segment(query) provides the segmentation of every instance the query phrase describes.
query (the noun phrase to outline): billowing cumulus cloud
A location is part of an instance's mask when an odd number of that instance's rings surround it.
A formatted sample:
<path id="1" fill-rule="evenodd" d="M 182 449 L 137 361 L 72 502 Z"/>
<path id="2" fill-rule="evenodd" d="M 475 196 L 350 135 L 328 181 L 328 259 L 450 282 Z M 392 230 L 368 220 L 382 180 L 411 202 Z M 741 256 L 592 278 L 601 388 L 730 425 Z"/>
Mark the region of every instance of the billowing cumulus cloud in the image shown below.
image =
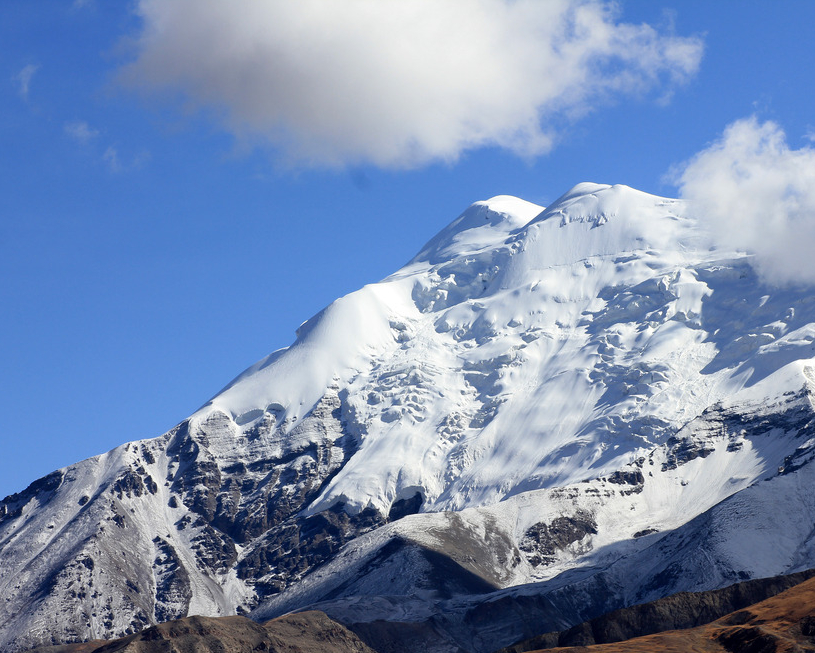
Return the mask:
<path id="1" fill-rule="evenodd" d="M 598 0 L 249 0 L 139 0 L 143 29 L 137 38 L 135 59 L 123 70 L 122 81 L 150 93 L 165 92 L 182 100 L 188 108 L 212 111 L 237 136 L 251 143 L 270 143 L 289 164 L 337 166 L 365 163 L 391 167 L 411 167 L 435 160 L 454 160 L 466 149 L 497 145 L 527 157 L 551 150 L 560 126 L 617 97 L 655 92 L 664 97 L 696 71 L 702 54 L 702 42 L 643 25 L 620 23 L 612 4 Z"/>
<path id="2" fill-rule="evenodd" d="M 719 242 L 754 253 L 755 268 L 767 281 L 778 284 L 815 283 L 815 148 L 791 149 L 780 126 L 770 121 L 761 123 L 755 117 L 736 121 L 726 128 L 722 137 L 687 163 L 679 177 L 680 191 L 700 217 L 709 222 Z"/>

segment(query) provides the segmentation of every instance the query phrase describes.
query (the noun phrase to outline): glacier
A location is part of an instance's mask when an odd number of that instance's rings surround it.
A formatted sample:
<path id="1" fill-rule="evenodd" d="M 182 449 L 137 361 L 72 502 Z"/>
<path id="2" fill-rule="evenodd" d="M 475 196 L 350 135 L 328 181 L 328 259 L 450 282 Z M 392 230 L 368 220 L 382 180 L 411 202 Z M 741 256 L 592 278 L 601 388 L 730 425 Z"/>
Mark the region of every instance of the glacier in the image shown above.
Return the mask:
<path id="1" fill-rule="evenodd" d="M 295 342 L 246 370 L 191 416 L 159 438 L 130 443 L 55 472 L 0 502 L 0 648 L 14 652 L 39 644 L 118 636 L 178 616 L 246 613 L 260 619 L 315 605 L 344 624 L 425 624 L 427 650 L 489 651 L 533 634 L 531 620 L 558 630 L 622 606 L 684 590 L 699 590 L 815 566 L 815 500 L 811 492 L 814 466 L 815 296 L 809 286 L 768 286 L 751 267 L 751 254 L 718 243 L 684 202 L 616 185 L 580 183 L 546 208 L 504 195 L 472 205 L 394 274 L 337 300 L 299 327 Z"/>

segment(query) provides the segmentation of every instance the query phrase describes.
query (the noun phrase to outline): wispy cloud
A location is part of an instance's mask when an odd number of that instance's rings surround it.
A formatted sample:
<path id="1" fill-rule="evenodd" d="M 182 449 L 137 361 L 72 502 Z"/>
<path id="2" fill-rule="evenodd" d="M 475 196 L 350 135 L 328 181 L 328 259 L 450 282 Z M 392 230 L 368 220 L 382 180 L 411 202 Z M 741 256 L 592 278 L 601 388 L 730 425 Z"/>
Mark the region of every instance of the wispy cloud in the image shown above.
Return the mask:
<path id="1" fill-rule="evenodd" d="M 82 144 L 85 144 L 91 141 L 99 135 L 98 131 L 90 127 L 86 121 L 73 121 L 65 123 L 63 127 L 64 133 L 74 140 Z"/>
<path id="2" fill-rule="evenodd" d="M 501 146 L 527 157 L 549 152 L 559 136 L 561 126 L 616 98 L 656 91 L 661 97 L 696 73 L 703 52 L 700 39 L 677 37 L 670 30 L 619 22 L 614 3 L 598 0 L 403 0 L 396 2 L 316 0 L 237 0 L 227 3 L 220 0 L 138 0 L 144 27 L 137 40 L 135 60 L 123 70 L 122 81 L 147 92 L 163 91 L 184 98 L 190 107 L 210 109 L 233 133 L 247 142 L 271 144 L 290 164 L 340 166 L 368 163 L 392 167 L 411 167 L 435 160 L 454 160 L 466 150 L 486 146 Z"/>
<path id="3" fill-rule="evenodd" d="M 28 99 L 31 84 L 33 77 L 40 67 L 39 65 L 29 64 L 24 67 L 20 71 L 13 79 L 18 85 L 18 92 L 21 97 L 26 100 Z"/>
<path id="4" fill-rule="evenodd" d="M 102 158 L 112 172 L 117 173 L 122 171 L 122 165 L 120 161 L 118 150 L 115 146 L 109 146 L 105 151 Z"/>
<path id="5" fill-rule="evenodd" d="M 123 156 L 116 145 L 111 145 L 107 147 L 102 155 L 102 159 L 112 173 L 117 173 L 129 172 L 142 169 L 149 163 L 152 157 L 149 150 L 142 150 L 134 155 L 127 155 Z"/>
<path id="6" fill-rule="evenodd" d="M 736 121 L 726 128 L 721 138 L 690 160 L 679 173 L 678 182 L 682 196 L 691 201 L 692 210 L 709 223 L 721 243 L 753 252 L 755 266 L 766 281 L 778 284 L 811 283 L 815 281 L 815 148 L 790 149 L 782 127 L 771 121 L 761 123 L 753 117 Z"/>

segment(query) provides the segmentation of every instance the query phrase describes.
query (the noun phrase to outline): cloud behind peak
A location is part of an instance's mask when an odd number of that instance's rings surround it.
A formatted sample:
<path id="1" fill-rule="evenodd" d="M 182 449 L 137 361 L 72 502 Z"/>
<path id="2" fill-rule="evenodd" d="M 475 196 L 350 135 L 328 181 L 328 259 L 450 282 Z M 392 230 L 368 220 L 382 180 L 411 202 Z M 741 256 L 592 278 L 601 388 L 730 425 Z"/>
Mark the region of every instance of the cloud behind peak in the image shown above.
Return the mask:
<path id="1" fill-rule="evenodd" d="M 798 149 L 791 148 L 781 127 L 773 121 L 760 122 L 755 116 L 735 121 L 726 128 L 719 139 L 700 152 L 684 165 L 677 179 L 682 196 L 690 201 L 692 208 L 709 226 L 720 245 L 744 250 L 754 254 L 753 264 L 765 281 L 780 285 L 815 282 L 815 149 L 805 146 Z"/>

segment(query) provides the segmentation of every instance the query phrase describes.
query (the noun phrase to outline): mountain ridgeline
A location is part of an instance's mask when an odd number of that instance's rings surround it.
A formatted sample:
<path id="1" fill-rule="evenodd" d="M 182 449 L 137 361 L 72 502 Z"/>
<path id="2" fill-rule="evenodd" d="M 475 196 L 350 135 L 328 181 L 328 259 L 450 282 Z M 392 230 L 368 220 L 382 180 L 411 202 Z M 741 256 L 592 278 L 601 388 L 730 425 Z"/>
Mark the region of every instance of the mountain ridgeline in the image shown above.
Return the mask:
<path id="1" fill-rule="evenodd" d="M 546 209 L 506 195 L 475 204 L 434 237 L 410 263 L 389 277 L 337 300 L 298 329 L 296 342 L 251 366 L 198 411 L 158 438 L 131 443 L 54 472 L 0 503 L 0 650 L 14 653 L 36 646 L 125 636 L 157 623 L 193 615 L 246 615 L 258 622 L 311 608 L 393 649 L 485 653 L 546 632 L 563 631 L 611 611 L 683 591 L 703 591 L 815 567 L 815 415 L 811 399 L 815 380 L 815 293 L 811 287 L 767 287 L 752 269 L 749 255 L 714 245 L 683 203 L 615 185 L 577 185 Z"/>

